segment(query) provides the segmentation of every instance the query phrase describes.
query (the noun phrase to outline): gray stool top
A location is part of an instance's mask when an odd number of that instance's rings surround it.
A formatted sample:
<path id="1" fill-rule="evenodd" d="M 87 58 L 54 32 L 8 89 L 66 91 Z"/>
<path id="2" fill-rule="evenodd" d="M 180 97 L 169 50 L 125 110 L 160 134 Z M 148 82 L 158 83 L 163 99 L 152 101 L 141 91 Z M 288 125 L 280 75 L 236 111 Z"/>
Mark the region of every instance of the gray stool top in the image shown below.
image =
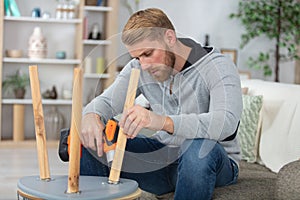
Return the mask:
<path id="1" fill-rule="evenodd" d="M 38 197 L 44 199 L 50 199 L 63 200 L 71 198 L 74 199 L 95 200 L 110 199 L 114 199 L 123 197 L 132 194 L 138 190 L 138 185 L 136 181 L 127 179 L 120 179 L 120 184 L 109 184 L 107 181 L 107 177 L 85 176 L 80 176 L 79 181 L 79 193 L 70 194 L 66 193 L 67 189 L 68 181 L 68 176 L 53 176 L 50 181 L 40 180 L 39 176 L 28 176 L 20 179 L 18 183 L 18 190 L 29 195 L 34 197 Z"/>

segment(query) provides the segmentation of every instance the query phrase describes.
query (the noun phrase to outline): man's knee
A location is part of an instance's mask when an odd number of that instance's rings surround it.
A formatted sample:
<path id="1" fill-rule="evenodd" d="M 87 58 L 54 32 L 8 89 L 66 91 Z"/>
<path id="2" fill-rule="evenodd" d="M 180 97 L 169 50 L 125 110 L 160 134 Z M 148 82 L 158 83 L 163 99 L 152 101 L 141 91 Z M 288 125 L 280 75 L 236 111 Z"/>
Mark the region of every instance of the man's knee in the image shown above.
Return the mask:
<path id="1" fill-rule="evenodd" d="M 186 159 L 192 159 L 192 160 L 209 158 L 210 156 L 214 156 L 214 155 L 218 150 L 218 146 L 219 144 L 215 141 L 209 139 L 205 139 L 201 138 L 202 139 L 187 140 L 182 144 L 181 149 L 181 156 Z"/>

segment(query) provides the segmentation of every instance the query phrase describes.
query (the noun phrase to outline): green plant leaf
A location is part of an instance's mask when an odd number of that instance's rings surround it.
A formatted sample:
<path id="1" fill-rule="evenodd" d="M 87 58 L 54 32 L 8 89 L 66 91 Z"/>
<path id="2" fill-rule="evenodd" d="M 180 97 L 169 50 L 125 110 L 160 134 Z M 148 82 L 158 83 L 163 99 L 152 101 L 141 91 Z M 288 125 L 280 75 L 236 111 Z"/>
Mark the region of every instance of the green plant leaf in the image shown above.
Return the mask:
<path id="1" fill-rule="evenodd" d="M 275 54 L 274 55 L 273 60 L 282 59 L 288 57 L 298 58 L 296 46 L 300 44 L 300 2 L 297 0 L 262 0 L 264 1 L 256 0 L 241 0 L 238 5 L 237 13 L 231 13 L 228 17 L 239 19 L 241 24 L 245 28 L 246 32 L 241 35 L 241 41 L 240 48 L 244 48 L 252 39 L 265 35 L 269 39 L 275 41 L 274 49 Z M 247 64 L 252 68 L 263 70 L 266 77 L 272 74 L 272 69 L 267 63 L 271 56 L 267 53 L 260 53 L 256 59 L 252 58 L 248 60 Z M 281 56 L 275 49 L 277 45 L 285 52 L 289 52 L 285 56 Z"/>
<path id="2" fill-rule="evenodd" d="M 8 75 L 6 79 L 2 82 L 2 86 L 4 90 L 10 90 L 10 91 L 21 88 L 26 88 L 30 83 L 28 75 L 26 74 L 21 73 L 21 72 L 19 69 L 15 74 L 11 75 Z"/>

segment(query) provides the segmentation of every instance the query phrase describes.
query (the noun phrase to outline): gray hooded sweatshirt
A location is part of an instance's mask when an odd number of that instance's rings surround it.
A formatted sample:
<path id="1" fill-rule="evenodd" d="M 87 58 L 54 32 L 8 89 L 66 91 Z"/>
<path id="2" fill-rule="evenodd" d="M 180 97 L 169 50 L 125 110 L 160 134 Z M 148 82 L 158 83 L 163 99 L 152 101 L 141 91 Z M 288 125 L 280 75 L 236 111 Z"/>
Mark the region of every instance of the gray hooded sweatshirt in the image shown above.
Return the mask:
<path id="1" fill-rule="evenodd" d="M 240 161 L 240 149 L 237 137 L 229 141 L 223 141 L 229 137 L 236 131 L 242 112 L 242 98 L 240 80 L 237 68 L 232 61 L 219 52 L 216 48 L 212 48 L 212 50 L 200 59 L 190 66 L 163 82 L 159 82 L 153 79 L 148 72 L 142 70 L 138 60 L 134 59 L 129 62 L 123 69 L 117 77 L 113 84 L 100 95 L 91 101 L 85 108 L 83 114 L 94 113 L 99 114 L 104 124 L 111 118 L 123 112 L 123 108 L 126 96 L 129 79 L 132 68 L 136 68 L 141 69 L 140 79 L 138 84 L 137 95 L 143 94 L 149 103 L 151 110 L 158 114 L 170 116 L 174 123 L 174 133 L 171 135 L 164 131 L 158 131 L 152 136 L 165 145 L 179 147 L 186 139 L 203 138 L 210 139 L 220 143 L 227 152 L 229 157 L 237 163 Z M 170 92 L 170 84 L 172 84 L 172 92 Z"/>

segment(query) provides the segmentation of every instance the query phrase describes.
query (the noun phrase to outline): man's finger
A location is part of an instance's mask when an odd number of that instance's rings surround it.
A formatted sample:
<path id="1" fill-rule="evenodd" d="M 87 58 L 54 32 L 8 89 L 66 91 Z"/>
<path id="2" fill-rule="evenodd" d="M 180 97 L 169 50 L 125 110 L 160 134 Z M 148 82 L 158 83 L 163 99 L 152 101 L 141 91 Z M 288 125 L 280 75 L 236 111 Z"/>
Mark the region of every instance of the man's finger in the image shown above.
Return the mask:
<path id="1" fill-rule="evenodd" d="M 97 151 L 98 156 L 101 157 L 102 157 L 103 153 L 103 148 L 102 139 L 96 139 Z"/>

